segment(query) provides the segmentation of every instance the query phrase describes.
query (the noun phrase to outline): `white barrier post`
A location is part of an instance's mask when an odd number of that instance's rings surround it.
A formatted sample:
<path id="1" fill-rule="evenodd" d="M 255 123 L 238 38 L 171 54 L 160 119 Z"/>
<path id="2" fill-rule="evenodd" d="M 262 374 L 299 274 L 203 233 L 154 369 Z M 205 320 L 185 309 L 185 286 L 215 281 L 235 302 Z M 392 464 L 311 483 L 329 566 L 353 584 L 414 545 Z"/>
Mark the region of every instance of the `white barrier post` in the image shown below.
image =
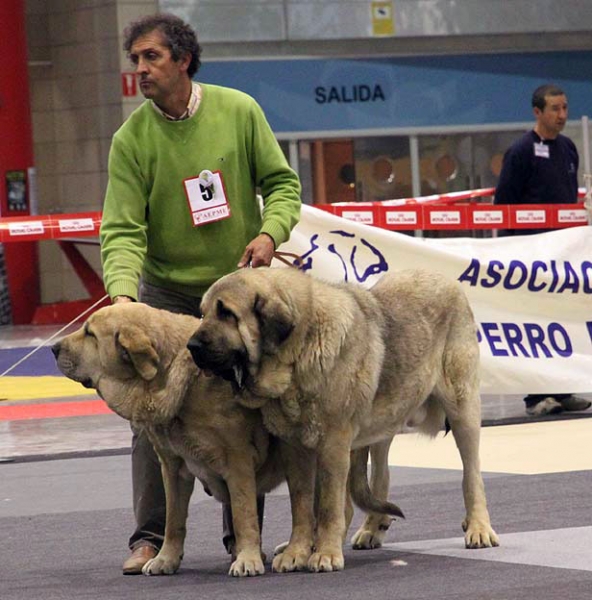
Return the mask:
<path id="1" fill-rule="evenodd" d="M 584 205 L 587 211 L 588 220 L 588 224 L 592 226 L 592 173 L 590 165 L 590 150 L 589 133 L 588 116 L 583 116 L 582 119 L 583 146 L 584 156 L 584 171 L 583 176 L 586 193 L 585 194 Z"/>

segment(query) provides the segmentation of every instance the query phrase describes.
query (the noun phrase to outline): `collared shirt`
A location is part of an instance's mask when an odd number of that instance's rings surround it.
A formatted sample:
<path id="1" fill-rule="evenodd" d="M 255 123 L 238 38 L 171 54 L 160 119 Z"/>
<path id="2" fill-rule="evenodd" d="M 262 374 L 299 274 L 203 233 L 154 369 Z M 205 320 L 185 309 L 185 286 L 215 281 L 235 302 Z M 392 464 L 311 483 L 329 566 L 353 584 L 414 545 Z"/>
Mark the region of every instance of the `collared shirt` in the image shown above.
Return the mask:
<path id="1" fill-rule="evenodd" d="M 152 105 L 156 111 L 169 121 L 181 121 L 192 117 L 196 112 L 199 106 L 201 99 L 201 88 L 197 82 L 192 82 L 192 89 L 186 110 L 180 117 L 173 117 L 164 111 L 153 102 Z"/>

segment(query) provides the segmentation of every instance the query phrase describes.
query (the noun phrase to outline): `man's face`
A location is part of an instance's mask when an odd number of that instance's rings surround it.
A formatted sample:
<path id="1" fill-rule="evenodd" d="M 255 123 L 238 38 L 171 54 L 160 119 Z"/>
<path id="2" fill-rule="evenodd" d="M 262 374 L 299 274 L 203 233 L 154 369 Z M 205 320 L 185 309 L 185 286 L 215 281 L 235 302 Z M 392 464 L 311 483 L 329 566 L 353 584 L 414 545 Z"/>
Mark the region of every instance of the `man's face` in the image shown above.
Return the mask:
<path id="1" fill-rule="evenodd" d="M 548 137 L 556 137 L 563 129 L 566 123 L 568 114 L 568 107 L 566 95 L 561 95 L 555 96 L 547 95 L 545 97 L 546 103 L 544 109 L 542 110 L 535 107 L 534 112 L 540 128 L 546 133 Z"/>
<path id="2" fill-rule="evenodd" d="M 141 91 L 145 98 L 151 99 L 159 105 L 166 105 L 167 99 L 173 95 L 187 78 L 187 70 L 190 60 L 189 55 L 177 61 L 173 60 L 170 49 L 166 44 L 166 40 L 162 32 L 158 30 L 154 30 L 137 38 L 133 43 L 130 50 L 130 60 L 135 65 Z"/>

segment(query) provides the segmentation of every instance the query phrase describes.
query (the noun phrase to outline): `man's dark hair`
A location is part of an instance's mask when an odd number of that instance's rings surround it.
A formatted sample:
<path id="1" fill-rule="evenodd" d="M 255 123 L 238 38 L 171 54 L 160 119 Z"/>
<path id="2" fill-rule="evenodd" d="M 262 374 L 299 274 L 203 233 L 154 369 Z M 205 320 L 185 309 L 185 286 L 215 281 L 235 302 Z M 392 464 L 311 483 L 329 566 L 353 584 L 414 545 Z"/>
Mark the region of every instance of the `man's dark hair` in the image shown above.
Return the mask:
<path id="1" fill-rule="evenodd" d="M 556 96 L 565 95 L 565 93 L 562 89 L 557 86 L 553 84 L 547 84 L 539 86 L 533 93 L 532 98 L 532 108 L 539 108 L 542 112 L 546 105 L 546 96 Z"/>
<path id="2" fill-rule="evenodd" d="M 164 36 L 174 61 L 178 61 L 188 54 L 192 57 L 187 72 L 188 76 L 192 78 L 198 70 L 201 64 L 200 58 L 202 47 L 198 44 L 196 32 L 181 19 L 175 15 L 164 13 L 152 14 L 130 23 L 124 31 L 124 43 L 123 47 L 129 56 L 133 44 L 138 38 L 158 29 Z"/>

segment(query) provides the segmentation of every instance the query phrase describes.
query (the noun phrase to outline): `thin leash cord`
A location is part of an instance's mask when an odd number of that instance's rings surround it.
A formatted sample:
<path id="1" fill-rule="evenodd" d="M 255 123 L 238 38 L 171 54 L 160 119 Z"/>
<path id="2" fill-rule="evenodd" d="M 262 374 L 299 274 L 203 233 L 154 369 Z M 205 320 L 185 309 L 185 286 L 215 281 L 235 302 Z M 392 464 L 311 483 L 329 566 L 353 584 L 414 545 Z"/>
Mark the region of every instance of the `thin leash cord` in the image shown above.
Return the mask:
<path id="1" fill-rule="evenodd" d="M 91 306 L 82 312 L 66 325 L 43 342 L 26 355 L 20 359 L 6 370 L 0 374 L 0 378 L 5 376 L 26 360 L 51 341 L 58 336 L 81 318 L 91 311 L 109 297 L 108 293 Z"/>
<path id="2" fill-rule="evenodd" d="M 0 378 L 5 376 L 25 361 L 59 335 L 105 300 L 108 296 L 108 293 L 100 299 L 51 336 L 30 352 L 15 363 L 2 373 L 0 374 Z M 302 260 L 300 256 L 289 252 L 281 252 L 275 251 L 274 257 L 290 267 L 302 268 Z M 290 262 L 287 257 L 294 259 L 293 263 Z"/>

